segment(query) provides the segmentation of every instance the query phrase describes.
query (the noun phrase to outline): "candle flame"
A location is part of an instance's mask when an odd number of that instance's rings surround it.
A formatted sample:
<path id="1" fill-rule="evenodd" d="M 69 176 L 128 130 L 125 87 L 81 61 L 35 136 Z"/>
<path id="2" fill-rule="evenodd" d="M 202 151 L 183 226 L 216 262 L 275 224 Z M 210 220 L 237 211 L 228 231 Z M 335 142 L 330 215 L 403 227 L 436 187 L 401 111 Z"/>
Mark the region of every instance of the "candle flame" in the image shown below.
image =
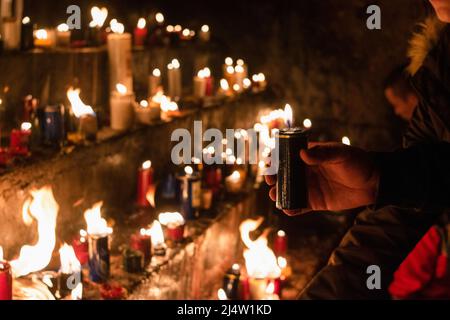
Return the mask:
<path id="1" fill-rule="evenodd" d="M 160 12 L 158 12 L 155 17 L 156 21 L 161 24 L 163 23 L 165 19 L 163 14 Z"/>
<path id="2" fill-rule="evenodd" d="M 211 76 L 211 72 L 209 68 L 206 67 L 206 68 L 201 69 L 198 73 L 197 75 L 198 77 L 203 79 L 205 78 L 209 78 Z"/>
<path id="3" fill-rule="evenodd" d="M 62 246 L 59 250 L 61 264 L 61 268 L 60 271 L 64 274 L 72 274 L 77 273 L 81 271 L 81 265 L 77 258 L 74 250 L 73 247 L 65 243 Z"/>
<path id="4" fill-rule="evenodd" d="M 249 78 L 245 78 L 243 81 L 243 85 L 245 89 L 248 89 L 251 85 L 251 80 Z"/>
<path id="5" fill-rule="evenodd" d="M 57 26 L 57 31 L 60 32 L 68 32 L 69 30 L 69 26 L 65 23 L 63 23 Z"/>
<path id="6" fill-rule="evenodd" d="M 345 146 L 346 145 L 350 146 L 351 144 L 351 143 L 350 139 L 346 136 L 342 137 L 342 142 Z"/>
<path id="7" fill-rule="evenodd" d="M 233 66 L 229 66 L 226 68 L 226 72 L 229 74 L 234 74 L 235 70 Z"/>
<path id="8" fill-rule="evenodd" d="M 204 25 L 201 27 L 201 31 L 205 33 L 209 32 L 210 29 L 208 25 Z"/>
<path id="9" fill-rule="evenodd" d="M 118 93 L 124 95 L 126 94 L 128 90 L 126 86 L 120 83 L 119 83 L 117 84 L 116 85 L 116 89 Z"/>
<path id="10" fill-rule="evenodd" d="M 27 131 L 31 130 L 32 126 L 33 125 L 29 122 L 23 122 L 21 125 L 21 130 L 23 131 Z"/>
<path id="11" fill-rule="evenodd" d="M 106 20 L 108 15 L 108 11 L 107 8 L 103 7 L 101 9 L 95 6 L 91 9 L 92 22 L 91 20 L 90 25 L 92 27 L 99 27 L 101 28 L 104 24 Z"/>
<path id="12" fill-rule="evenodd" d="M 312 127 L 312 122 L 311 120 L 307 118 L 308 119 L 304 119 L 303 124 L 304 128 L 307 128 L 308 129 Z"/>
<path id="13" fill-rule="evenodd" d="M 104 202 L 96 202 L 93 207 L 85 211 L 84 215 L 87 225 L 87 233 L 90 235 L 95 235 L 102 236 L 112 233 L 111 228 L 108 227 L 105 219 L 101 217 L 101 208 Z"/>
<path id="14" fill-rule="evenodd" d="M 236 62 L 237 65 L 240 66 L 244 66 L 244 64 L 245 64 L 243 59 L 238 59 Z"/>
<path id="15" fill-rule="evenodd" d="M 156 68 L 152 71 L 152 75 L 155 77 L 159 77 L 161 76 L 161 72 L 160 69 Z"/>
<path id="16" fill-rule="evenodd" d="M 193 173 L 193 168 L 190 166 L 186 166 L 184 169 L 186 175 L 192 175 Z"/>
<path id="17" fill-rule="evenodd" d="M 144 29 L 146 26 L 146 20 L 145 18 L 141 18 L 138 20 L 137 27 L 137 28 L 142 29 Z"/>
<path id="18" fill-rule="evenodd" d="M 80 300 L 82 299 L 83 287 L 83 283 L 81 282 L 79 283 L 78 283 L 76 287 L 71 291 L 71 300 Z"/>
<path id="19" fill-rule="evenodd" d="M 284 110 L 284 118 L 285 124 L 289 127 L 293 126 L 292 125 L 293 118 L 293 114 L 292 107 L 288 104 L 286 104 Z"/>
<path id="20" fill-rule="evenodd" d="M 146 160 L 148 161 L 143 162 L 142 167 L 142 169 L 146 170 L 151 168 L 151 164 L 152 164 L 150 160 Z"/>
<path id="21" fill-rule="evenodd" d="M 250 233 L 256 230 L 260 226 L 263 221 L 262 217 L 255 220 L 251 219 L 244 220 L 240 226 L 241 238 L 247 248 L 244 251 L 244 255 L 248 276 L 259 279 L 270 278 L 275 278 L 280 277 L 281 271 L 277 263 L 277 260 L 274 253 L 267 245 L 267 230 L 260 235 L 255 241 L 251 240 Z"/>
<path id="22" fill-rule="evenodd" d="M 80 89 L 76 89 L 70 88 L 67 92 L 67 97 L 71 104 L 71 107 L 72 111 L 77 118 L 79 118 L 84 115 L 95 115 L 95 113 L 92 108 L 92 107 L 85 104 L 84 104 L 79 95 L 80 93 Z"/>
<path id="23" fill-rule="evenodd" d="M 282 269 L 283 269 L 287 267 L 287 261 L 283 256 L 282 258 L 281 256 L 277 258 L 277 263 L 281 270 Z"/>
<path id="24" fill-rule="evenodd" d="M 280 230 L 277 232 L 277 236 L 280 237 L 285 237 L 286 235 L 285 231 L 284 230 Z"/>
<path id="25" fill-rule="evenodd" d="M 233 59 L 231 57 L 227 57 L 225 60 L 225 64 L 228 66 L 232 66 L 233 64 Z"/>
<path id="26" fill-rule="evenodd" d="M 225 79 L 221 79 L 220 82 L 220 86 L 223 91 L 228 91 L 230 89 L 228 81 Z"/>
<path id="27" fill-rule="evenodd" d="M 175 32 L 179 32 L 178 33 L 182 31 L 182 26 L 180 25 L 175 25 L 174 30 Z"/>
<path id="28" fill-rule="evenodd" d="M 164 96 L 163 96 L 161 100 L 161 104 L 160 107 L 163 112 L 171 112 L 178 111 L 178 105 L 176 102 L 172 101 L 168 98 Z"/>
<path id="29" fill-rule="evenodd" d="M 166 31 L 170 33 L 174 32 L 174 26 L 173 25 L 169 25 L 166 27 Z"/>
<path id="30" fill-rule="evenodd" d="M 176 69 L 180 68 L 180 63 L 178 59 L 173 59 L 171 62 L 172 67 L 175 69 Z"/>
<path id="31" fill-rule="evenodd" d="M 230 179 L 236 181 L 238 181 L 241 177 L 241 175 L 239 171 L 235 170 L 230 176 Z"/>
<path id="32" fill-rule="evenodd" d="M 159 245 L 164 244 L 164 236 L 162 228 L 160 222 L 157 220 L 155 220 L 152 225 L 150 229 L 149 228 L 149 233 L 151 237 L 152 246 L 154 247 Z"/>
<path id="33" fill-rule="evenodd" d="M 149 107 L 149 104 L 147 100 L 141 100 L 139 104 L 141 106 L 139 107 L 145 108 Z"/>
<path id="34" fill-rule="evenodd" d="M 159 214 L 158 219 L 161 224 L 161 225 L 173 227 L 179 226 L 184 224 L 186 222 L 185 221 L 182 215 L 178 212 L 164 212 Z"/>
<path id="35" fill-rule="evenodd" d="M 266 294 L 270 295 L 274 294 L 275 290 L 275 286 L 273 282 L 271 281 L 267 286 L 265 292 Z"/>
<path id="36" fill-rule="evenodd" d="M 32 21 L 31 20 L 29 16 L 25 16 L 22 20 L 22 24 L 28 24 Z"/>
<path id="37" fill-rule="evenodd" d="M 48 38 L 48 34 L 47 30 L 43 29 L 39 29 L 35 31 L 35 35 L 36 39 L 41 40 L 47 40 Z"/>
<path id="38" fill-rule="evenodd" d="M 182 34 L 184 37 L 188 37 L 190 34 L 190 30 L 186 28 L 184 30 L 183 28 Z"/>
<path id="39" fill-rule="evenodd" d="M 36 271 L 44 269 L 50 262 L 56 241 L 55 229 L 56 227 L 56 220 L 59 209 L 57 202 L 55 201 L 51 187 L 45 186 L 43 188 L 31 191 L 31 197 L 24 202 L 23 207 L 23 218 L 27 217 L 28 221 L 25 221 L 28 226 L 29 219 L 36 220 L 38 232 L 38 240 L 34 246 L 24 245 L 20 251 L 19 258 L 11 262 L 11 266 L 15 277 L 23 276 Z"/>
<path id="40" fill-rule="evenodd" d="M 235 72 L 238 73 L 243 73 L 244 71 L 244 69 L 242 65 L 237 65 L 234 69 Z"/>
<path id="41" fill-rule="evenodd" d="M 125 29 L 123 24 L 118 22 L 117 19 L 112 19 L 110 22 L 110 27 L 112 32 L 118 34 L 123 34 Z"/>
<path id="42" fill-rule="evenodd" d="M 225 291 L 221 288 L 218 291 L 218 299 L 221 300 L 228 300 L 228 298 Z"/>

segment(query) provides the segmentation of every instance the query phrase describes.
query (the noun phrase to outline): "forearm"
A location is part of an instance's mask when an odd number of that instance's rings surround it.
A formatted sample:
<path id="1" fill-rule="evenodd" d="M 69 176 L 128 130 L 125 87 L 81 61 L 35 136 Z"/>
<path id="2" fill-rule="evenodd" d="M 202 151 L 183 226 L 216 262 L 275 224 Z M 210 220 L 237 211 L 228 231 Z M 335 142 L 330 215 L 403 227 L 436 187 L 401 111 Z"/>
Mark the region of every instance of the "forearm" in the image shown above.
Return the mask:
<path id="1" fill-rule="evenodd" d="M 373 153 L 376 162 L 380 170 L 380 179 L 376 201 L 376 205 L 393 205 L 410 208 L 441 208 L 450 206 L 450 143 L 437 143 L 420 145 L 390 153 Z"/>

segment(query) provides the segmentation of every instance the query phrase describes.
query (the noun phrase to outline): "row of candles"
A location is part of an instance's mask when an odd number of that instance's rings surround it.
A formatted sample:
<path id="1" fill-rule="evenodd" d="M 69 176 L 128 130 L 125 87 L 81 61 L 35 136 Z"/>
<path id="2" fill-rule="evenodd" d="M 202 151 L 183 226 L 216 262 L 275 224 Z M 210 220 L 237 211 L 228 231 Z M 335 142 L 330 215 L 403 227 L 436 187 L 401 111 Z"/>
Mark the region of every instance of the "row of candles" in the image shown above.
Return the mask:
<path id="1" fill-rule="evenodd" d="M 20 47 L 25 50 L 35 47 L 48 49 L 58 47 L 65 48 L 73 46 L 77 47 L 85 45 L 96 46 L 105 44 L 107 38 L 110 33 L 119 31 L 123 34 L 124 28 L 123 24 L 119 24 L 117 19 L 111 19 L 108 27 L 105 26 L 108 16 L 108 8 L 92 7 L 90 11 L 92 19 L 89 25 L 89 32 L 85 41 L 80 40 L 72 41 L 72 32 L 66 23 L 61 23 L 55 28 L 36 28 L 29 16 L 23 17 L 21 24 L 21 34 L 15 33 L 7 33 L 4 40 L 6 49 L 12 50 L 16 50 Z M 197 37 L 199 41 L 206 43 L 210 40 L 211 34 L 209 25 L 203 24 L 198 32 L 188 28 L 184 28 L 180 25 L 169 25 L 165 26 L 165 16 L 160 12 L 158 12 L 148 20 L 144 17 L 139 18 L 133 31 L 133 44 L 138 47 L 150 44 L 157 44 L 170 41 L 174 42 L 191 40 Z"/>
<path id="2" fill-rule="evenodd" d="M 95 111 L 91 106 L 85 104 L 80 97 L 80 89 L 68 88 L 67 97 L 70 103 L 70 110 L 65 109 L 62 105 L 46 106 L 39 116 L 38 100 L 28 95 L 24 101 L 24 108 L 26 112 L 26 121 L 21 124 L 20 129 L 12 129 L 10 137 L 10 146 L 7 157 L 5 150 L 2 151 L 1 163 L 5 164 L 14 156 L 25 156 L 29 154 L 29 146 L 32 133 L 38 136 L 47 143 L 54 145 L 61 145 L 67 133 L 69 140 L 76 141 L 95 140 L 98 129 L 98 123 Z M 149 77 L 149 99 L 137 102 L 134 94 L 125 84 L 117 83 L 110 97 L 110 128 L 121 131 L 130 129 L 135 121 L 141 124 L 148 125 L 162 118 L 167 119 L 180 115 L 177 101 L 182 94 L 181 73 L 180 61 L 174 59 L 167 65 L 168 95 L 165 95 L 162 83 L 162 72 L 158 69 L 154 69 Z M 264 74 L 257 74 L 252 77 L 257 81 L 252 81 L 246 77 L 247 67 L 241 58 L 237 60 L 236 66 L 232 66 L 232 58 L 227 57 L 225 61 L 227 71 L 224 78 L 220 80 L 220 87 L 217 92 L 218 97 L 225 97 L 240 93 L 244 90 L 252 87 L 255 92 L 265 89 L 266 84 Z M 202 68 L 193 79 L 193 93 L 195 97 L 202 99 L 215 94 L 214 85 L 214 79 L 209 68 Z M 73 126 L 72 130 L 65 122 L 68 115 Z"/>

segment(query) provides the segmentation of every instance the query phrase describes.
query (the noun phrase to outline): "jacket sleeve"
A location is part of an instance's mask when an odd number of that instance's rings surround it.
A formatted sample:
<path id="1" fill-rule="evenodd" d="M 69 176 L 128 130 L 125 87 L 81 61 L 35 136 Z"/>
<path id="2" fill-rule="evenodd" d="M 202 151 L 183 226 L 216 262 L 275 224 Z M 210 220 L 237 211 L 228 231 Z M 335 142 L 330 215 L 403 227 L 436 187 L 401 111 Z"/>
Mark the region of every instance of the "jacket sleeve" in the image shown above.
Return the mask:
<path id="1" fill-rule="evenodd" d="M 418 144 L 409 148 L 390 153 L 375 153 L 375 161 L 380 169 L 380 179 L 376 202 L 376 206 L 391 205 L 407 208 L 425 209 L 426 208 L 450 208 L 450 144 L 445 142 L 439 143 L 428 143 Z"/>
<path id="2" fill-rule="evenodd" d="M 394 274 L 393 282 L 389 285 L 389 293 L 394 297 L 398 299 L 411 299 L 422 290 L 433 279 L 437 261 L 437 259 L 440 253 L 442 240 L 437 226 L 433 226 L 429 230 L 403 262 Z"/>

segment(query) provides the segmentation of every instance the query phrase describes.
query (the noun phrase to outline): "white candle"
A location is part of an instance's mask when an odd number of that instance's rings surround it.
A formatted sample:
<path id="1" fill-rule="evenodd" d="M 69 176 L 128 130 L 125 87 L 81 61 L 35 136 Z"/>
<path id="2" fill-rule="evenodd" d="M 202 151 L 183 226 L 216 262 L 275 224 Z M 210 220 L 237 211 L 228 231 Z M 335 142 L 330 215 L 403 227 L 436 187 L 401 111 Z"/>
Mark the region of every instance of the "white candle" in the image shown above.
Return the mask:
<path id="1" fill-rule="evenodd" d="M 155 95 L 161 90 L 161 71 L 157 68 L 155 68 L 152 72 L 152 73 L 149 77 L 149 89 L 148 91 L 149 97 L 153 97 Z"/>
<path id="2" fill-rule="evenodd" d="M 133 92 L 132 67 L 132 36 L 128 33 L 124 33 L 124 26 L 115 19 L 112 19 L 110 26 L 113 33 L 110 33 L 107 38 L 107 45 L 108 49 L 110 73 L 109 72 L 110 81 L 110 85 L 113 91 L 115 86 L 118 83 L 125 85 L 130 92 Z"/>
<path id="3" fill-rule="evenodd" d="M 111 128 L 115 130 L 123 131 L 128 129 L 132 126 L 134 118 L 134 111 L 133 106 L 135 98 L 134 94 L 128 90 L 126 86 L 122 84 L 116 84 L 116 90 L 112 91 L 110 98 L 110 105 L 111 115 L 110 113 Z"/>
<path id="4" fill-rule="evenodd" d="M 207 86 L 206 77 L 207 76 L 204 69 L 202 69 L 196 74 L 198 75 L 194 77 L 193 82 L 193 90 L 194 96 L 198 98 L 202 98 L 205 97 L 206 93 L 206 84 Z"/>
<path id="5" fill-rule="evenodd" d="M 168 95 L 173 99 L 175 99 L 181 97 L 182 91 L 182 86 L 181 73 L 180 64 L 178 60 L 177 59 L 173 59 L 171 63 L 168 66 Z"/>
<path id="6" fill-rule="evenodd" d="M 59 47 L 68 47 L 70 46 L 71 36 L 71 30 L 70 32 L 69 27 L 67 24 L 63 23 L 63 24 L 58 25 L 56 31 L 56 45 Z"/>

